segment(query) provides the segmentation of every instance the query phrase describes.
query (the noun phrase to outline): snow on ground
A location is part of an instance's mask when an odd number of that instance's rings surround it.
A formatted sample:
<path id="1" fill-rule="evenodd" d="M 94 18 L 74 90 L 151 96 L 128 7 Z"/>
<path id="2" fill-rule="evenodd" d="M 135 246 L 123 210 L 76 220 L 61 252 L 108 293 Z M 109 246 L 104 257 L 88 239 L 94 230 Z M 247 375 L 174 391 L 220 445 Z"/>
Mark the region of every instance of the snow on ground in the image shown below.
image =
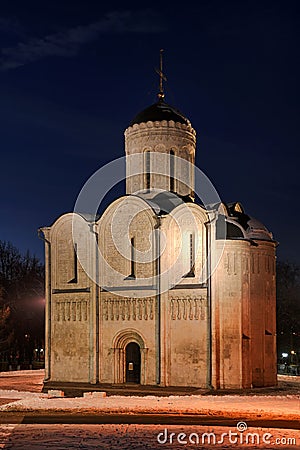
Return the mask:
<path id="1" fill-rule="evenodd" d="M 35 376 L 39 376 L 43 378 L 44 378 L 44 369 L 39 369 L 35 370 L 24 370 L 12 371 L 8 371 L 0 372 L 0 378 L 15 377 L 25 377 L 27 376 L 32 377 L 33 375 Z"/>
<path id="2" fill-rule="evenodd" d="M 20 450 L 65 450 L 69 449 L 100 450 L 117 450 L 167 449 L 178 450 L 183 448 L 220 449 L 295 449 L 300 448 L 300 431 L 291 429 L 274 429 L 248 428 L 241 436 L 236 427 L 191 425 L 121 425 L 45 424 L 19 424 L 0 425 L 0 448 Z M 216 396 L 208 395 L 175 396 L 163 397 L 151 396 L 137 397 L 112 396 L 101 398 L 95 395 L 73 398 L 48 398 L 47 394 L 41 393 L 44 371 L 18 371 L 0 373 L 0 400 L 8 403 L 0 405 L 0 415 L 13 411 L 22 412 L 65 412 L 86 414 L 105 413 L 166 413 L 181 414 L 185 413 L 236 418 L 246 423 L 249 418 L 274 419 L 300 419 L 300 396 L 295 388 L 286 395 L 253 395 L 249 396 L 229 395 Z M 288 377 L 279 375 L 279 381 L 290 383 L 298 382 L 300 388 L 300 377 Z M 216 443 L 208 442 L 208 435 L 206 434 L 202 443 L 204 433 L 214 433 Z M 238 444 L 234 434 L 229 441 L 229 432 L 238 433 Z M 256 434 L 249 436 L 249 443 L 244 443 L 248 432 Z M 268 432 L 267 442 L 262 441 Z M 178 439 L 187 442 L 179 444 Z M 222 437 L 222 433 L 228 433 Z"/>
<path id="3" fill-rule="evenodd" d="M 137 397 L 111 396 L 103 398 L 99 398 L 92 395 L 88 397 L 66 398 L 48 398 L 47 394 L 24 392 L 9 390 L 4 390 L 0 392 L 0 397 L 10 400 L 15 399 L 15 401 L 0 406 L 0 412 L 9 411 L 21 412 L 36 411 L 44 411 L 93 413 L 98 412 L 122 414 L 120 413 L 186 413 L 202 415 L 206 414 L 230 417 L 238 416 L 242 418 L 253 417 L 275 418 L 300 419 L 300 396 L 253 396 L 249 397 L 228 395 L 218 397 L 214 396 L 177 396 L 161 397 L 153 396 Z"/>
<path id="4" fill-rule="evenodd" d="M 1 389 L 1 380 L 5 380 L 4 375 L 0 373 L 0 399 L 7 400 L 6 404 L 0 405 L 0 413 L 14 411 L 18 412 L 39 411 L 47 411 L 93 413 L 97 412 L 112 413 L 171 413 L 176 414 L 181 413 L 219 415 L 219 416 L 248 418 L 252 417 L 300 419 L 300 393 L 289 395 L 253 395 L 249 396 L 229 395 L 216 396 L 212 395 L 193 395 L 160 397 L 148 395 L 143 397 L 137 396 L 126 396 L 114 395 L 102 398 L 97 397 L 97 393 L 84 397 L 66 398 L 48 398 L 47 394 L 41 392 L 43 371 L 19 371 L 6 373 L 6 377 L 20 377 L 19 386 L 30 384 L 30 379 L 35 378 L 35 383 L 40 384 L 40 392 L 29 392 L 22 389 Z M 3 385 L 7 386 L 7 379 Z M 299 377 L 292 377 L 294 382 L 295 378 Z M 41 379 L 38 383 L 36 379 Z"/>
<path id="5" fill-rule="evenodd" d="M 285 375 L 279 374 L 277 376 L 278 381 L 283 381 L 291 383 L 299 383 L 300 385 L 300 376 L 289 375 Z"/>
<path id="6" fill-rule="evenodd" d="M 43 384 L 44 376 L 44 369 L 40 370 L 28 370 L 16 371 L 0 372 L 0 389 L 13 389 L 22 391 L 37 392 L 41 392 Z"/>

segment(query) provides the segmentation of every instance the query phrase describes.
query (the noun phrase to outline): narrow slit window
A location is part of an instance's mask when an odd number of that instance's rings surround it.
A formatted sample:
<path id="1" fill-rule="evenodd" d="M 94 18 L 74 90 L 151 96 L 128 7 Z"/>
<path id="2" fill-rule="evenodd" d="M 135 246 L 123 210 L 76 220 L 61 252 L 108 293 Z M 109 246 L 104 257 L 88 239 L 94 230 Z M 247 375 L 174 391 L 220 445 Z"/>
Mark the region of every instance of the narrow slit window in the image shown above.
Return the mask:
<path id="1" fill-rule="evenodd" d="M 195 242 L 194 235 L 191 233 L 189 236 L 189 270 L 185 277 L 195 277 Z"/>
<path id="2" fill-rule="evenodd" d="M 173 192 L 174 192 L 175 188 L 175 158 L 175 154 L 173 150 L 170 151 L 170 155 L 169 166 L 170 164 L 169 171 L 169 181 L 170 191 Z"/>
<path id="3" fill-rule="evenodd" d="M 135 245 L 134 239 L 135 238 L 131 238 L 131 277 L 134 278 L 135 278 L 135 250 L 134 243 Z"/>
<path id="4" fill-rule="evenodd" d="M 146 152 L 145 153 L 145 177 L 146 189 L 149 190 L 150 188 L 150 173 L 151 169 L 150 158 L 150 152 L 148 151 Z"/>
<path id="5" fill-rule="evenodd" d="M 77 283 L 78 281 L 78 267 L 77 250 L 77 245 L 78 244 L 74 243 L 73 252 L 73 278 L 67 283 Z"/>
<path id="6" fill-rule="evenodd" d="M 132 237 L 130 241 L 131 243 L 131 247 L 130 252 L 131 250 L 130 261 L 130 275 L 129 275 L 124 279 L 126 280 L 135 279 L 136 277 L 136 272 L 135 274 L 136 269 L 135 258 L 135 239 L 133 238 Z"/>

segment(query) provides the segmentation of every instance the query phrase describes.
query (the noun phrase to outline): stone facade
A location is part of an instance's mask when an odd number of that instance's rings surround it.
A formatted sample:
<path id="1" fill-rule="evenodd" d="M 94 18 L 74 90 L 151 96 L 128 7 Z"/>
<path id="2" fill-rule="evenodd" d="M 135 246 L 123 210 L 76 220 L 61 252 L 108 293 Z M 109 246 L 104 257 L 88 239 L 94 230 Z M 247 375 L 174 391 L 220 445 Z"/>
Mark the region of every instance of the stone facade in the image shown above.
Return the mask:
<path id="1" fill-rule="evenodd" d="M 177 123 L 174 111 L 170 106 L 173 120 L 151 120 L 134 123 L 125 132 L 125 146 L 127 161 L 126 196 L 116 199 L 99 219 L 90 220 L 76 213 L 64 214 L 50 227 L 43 228 L 46 260 L 46 370 L 45 385 L 55 382 L 81 382 L 90 384 L 135 382 L 144 385 L 209 387 L 217 389 L 276 385 L 275 254 L 276 243 L 271 234 L 262 224 L 246 215 L 239 203 L 226 205 L 222 203 L 209 208 L 194 203 L 194 170 L 196 134 L 188 120 L 180 116 Z M 221 217 L 226 225 L 226 234 L 220 237 L 217 224 Z"/>

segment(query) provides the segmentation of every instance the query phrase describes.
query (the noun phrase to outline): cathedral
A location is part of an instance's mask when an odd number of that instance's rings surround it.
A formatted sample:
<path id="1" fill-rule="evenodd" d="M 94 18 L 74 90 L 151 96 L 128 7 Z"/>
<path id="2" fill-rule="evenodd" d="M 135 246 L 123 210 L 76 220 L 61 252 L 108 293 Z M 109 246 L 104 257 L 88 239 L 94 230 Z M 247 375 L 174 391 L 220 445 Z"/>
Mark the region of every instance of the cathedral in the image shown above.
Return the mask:
<path id="1" fill-rule="evenodd" d="M 207 190 L 202 181 L 198 184 L 195 163 L 196 133 L 187 117 L 166 102 L 161 84 L 157 101 L 135 116 L 125 131 L 126 194 L 112 202 L 101 215 L 77 209 L 59 217 L 52 225 L 39 230 L 45 244 L 46 290 L 46 326 L 45 387 L 70 382 L 90 384 L 91 389 L 106 384 L 138 384 L 146 386 L 186 386 L 216 389 L 238 389 L 276 385 L 276 328 L 275 261 L 276 241 L 264 225 L 246 213 L 240 202 L 226 203 L 220 201 L 200 201 Z"/>

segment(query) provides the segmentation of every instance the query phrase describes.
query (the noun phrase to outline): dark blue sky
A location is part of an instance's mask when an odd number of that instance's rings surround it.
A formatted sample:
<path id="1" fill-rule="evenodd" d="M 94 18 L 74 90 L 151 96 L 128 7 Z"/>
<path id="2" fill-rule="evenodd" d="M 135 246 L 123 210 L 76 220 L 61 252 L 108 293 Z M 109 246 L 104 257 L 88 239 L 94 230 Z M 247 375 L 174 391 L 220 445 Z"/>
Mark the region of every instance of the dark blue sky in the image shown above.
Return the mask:
<path id="1" fill-rule="evenodd" d="M 37 227 L 51 224 L 62 213 L 72 210 L 77 196 L 85 181 L 102 165 L 124 154 L 123 132 L 137 112 L 156 101 L 158 81 L 154 68 L 158 66 L 159 48 L 165 48 L 166 101 L 181 110 L 191 121 L 197 132 L 197 164 L 212 181 L 224 202 L 240 201 L 248 213 L 264 222 L 280 243 L 278 257 L 300 263 L 299 223 L 300 219 L 298 204 L 299 184 L 299 144 L 300 140 L 299 87 L 300 72 L 299 57 L 299 2 L 259 1 L 199 1 L 194 4 L 181 4 L 180 10 L 171 3 L 130 3 L 75 0 L 12 1 L 0 6 L 0 73 L 1 175 L 0 179 L 1 205 L 0 239 L 9 240 L 23 251 L 28 249 L 43 258 L 43 244 L 37 237 Z"/>

